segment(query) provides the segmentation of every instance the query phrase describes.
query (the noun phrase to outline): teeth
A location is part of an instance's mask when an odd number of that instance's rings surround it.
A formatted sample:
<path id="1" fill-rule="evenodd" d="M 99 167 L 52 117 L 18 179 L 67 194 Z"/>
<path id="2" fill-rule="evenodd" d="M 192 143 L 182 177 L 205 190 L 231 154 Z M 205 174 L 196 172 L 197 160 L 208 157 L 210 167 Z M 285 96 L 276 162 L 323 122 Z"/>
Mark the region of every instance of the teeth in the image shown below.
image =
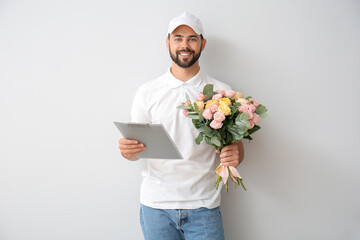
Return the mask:
<path id="1" fill-rule="evenodd" d="M 186 56 L 190 55 L 190 53 L 180 53 L 180 55 Z"/>

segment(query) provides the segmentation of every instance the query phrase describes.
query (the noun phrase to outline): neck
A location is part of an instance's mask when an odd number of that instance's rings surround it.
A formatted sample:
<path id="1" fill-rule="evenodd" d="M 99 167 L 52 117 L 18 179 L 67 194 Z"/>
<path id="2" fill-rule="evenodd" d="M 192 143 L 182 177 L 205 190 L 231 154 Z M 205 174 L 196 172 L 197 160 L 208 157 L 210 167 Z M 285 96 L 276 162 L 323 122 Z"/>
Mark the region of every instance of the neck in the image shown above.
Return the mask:
<path id="1" fill-rule="evenodd" d="M 188 68 L 184 68 L 180 67 L 174 62 L 172 63 L 171 72 L 173 75 L 173 76 L 180 80 L 185 82 L 192 78 L 193 77 L 199 72 L 200 68 L 200 67 L 197 61 L 193 66 L 192 66 Z"/>

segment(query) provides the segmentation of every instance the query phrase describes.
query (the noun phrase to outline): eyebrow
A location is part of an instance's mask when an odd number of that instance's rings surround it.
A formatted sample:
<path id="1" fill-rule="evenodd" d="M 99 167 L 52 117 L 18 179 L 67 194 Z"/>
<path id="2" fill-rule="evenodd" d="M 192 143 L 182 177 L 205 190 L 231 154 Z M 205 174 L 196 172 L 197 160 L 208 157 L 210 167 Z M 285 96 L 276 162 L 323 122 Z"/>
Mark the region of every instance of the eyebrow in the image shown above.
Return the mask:
<path id="1" fill-rule="evenodd" d="M 198 36 L 196 35 L 191 35 L 187 37 L 191 38 L 198 38 Z M 182 35 L 174 35 L 174 38 L 179 37 L 185 37 Z"/>

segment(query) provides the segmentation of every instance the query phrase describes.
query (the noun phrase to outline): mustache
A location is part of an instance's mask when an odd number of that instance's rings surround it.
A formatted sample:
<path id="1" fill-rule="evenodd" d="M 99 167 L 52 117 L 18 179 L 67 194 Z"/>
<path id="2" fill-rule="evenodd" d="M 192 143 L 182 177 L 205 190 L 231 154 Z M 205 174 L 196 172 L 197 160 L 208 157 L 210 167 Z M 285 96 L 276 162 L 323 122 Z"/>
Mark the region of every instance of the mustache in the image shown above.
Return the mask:
<path id="1" fill-rule="evenodd" d="M 182 52 L 191 52 L 193 55 L 195 52 L 195 51 L 188 49 L 182 49 L 184 50 L 180 50 L 176 52 L 178 54 Z"/>

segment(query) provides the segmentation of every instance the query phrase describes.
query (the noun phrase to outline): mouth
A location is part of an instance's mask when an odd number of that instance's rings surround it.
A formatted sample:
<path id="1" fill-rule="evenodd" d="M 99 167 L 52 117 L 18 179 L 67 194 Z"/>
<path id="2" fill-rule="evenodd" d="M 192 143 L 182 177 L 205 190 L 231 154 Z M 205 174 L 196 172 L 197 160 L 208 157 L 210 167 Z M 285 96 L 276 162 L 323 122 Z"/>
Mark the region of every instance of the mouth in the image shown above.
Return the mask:
<path id="1" fill-rule="evenodd" d="M 182 52 L 178 52 L 178 56 L 179 55 L 182 57 L 186 58 L 191 56 L 192 54 L 192 52 L 186 52 L 180 51 Z"/>

